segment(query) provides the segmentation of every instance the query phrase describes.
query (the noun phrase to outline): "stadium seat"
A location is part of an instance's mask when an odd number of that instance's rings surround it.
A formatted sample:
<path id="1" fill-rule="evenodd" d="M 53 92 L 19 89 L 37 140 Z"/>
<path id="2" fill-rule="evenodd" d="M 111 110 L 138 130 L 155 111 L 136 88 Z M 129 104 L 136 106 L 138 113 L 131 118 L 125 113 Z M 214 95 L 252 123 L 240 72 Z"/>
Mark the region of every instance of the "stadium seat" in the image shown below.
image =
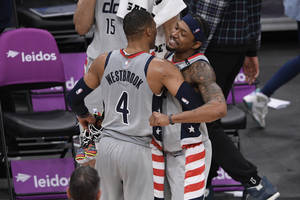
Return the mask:
<path id="1" fill-rule="evenodd" d="M 48 31 L 32 28 L 20 28 L 3 33 L 0 37 L 0 91 L 1 95 L 0 102 L 0 125 L 2 152 L 1 162 L 5 162 L 10 195 L 10 199 L 14 199 L 17 194 L 13 190 L 10 172 L 10 158 L 19 158 L 24 159 L 30 157 L 56 155 L 56 154 L 62 158 L 66 156 L 67 152 L 74 154 L 72 137 L 79 134 L 76 116 L 68 110 L 68 107 L 65 101 L 66 97 L 65 75 L 64 68 L 54 37 Z M 33 108 L 31 98 L 32 94 L 37 95 L 53 95 L 65 103 L 64 109 L 35 112 Z M 25 94 L 27 100 L 26 103 L 27 108 L 19 110 L 15 109 L 14 94 Z M 49 104 L 49 108 L 55 107 L 55 105 Z"/>

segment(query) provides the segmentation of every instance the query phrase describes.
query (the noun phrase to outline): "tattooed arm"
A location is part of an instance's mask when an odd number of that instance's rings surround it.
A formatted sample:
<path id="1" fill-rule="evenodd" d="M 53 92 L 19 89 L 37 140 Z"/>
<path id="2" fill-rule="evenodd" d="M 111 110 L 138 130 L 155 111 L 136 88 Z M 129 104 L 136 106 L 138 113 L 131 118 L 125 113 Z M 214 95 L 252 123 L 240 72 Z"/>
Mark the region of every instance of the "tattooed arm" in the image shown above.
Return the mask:
<path id="1" fill-rule="evenodd" d="M 184 73 L 191 83 L 197 87 L 205 103 L 202 107 L 205 111 L 206 115 L 210 115 L 211 122 L 225 116 L 227 111 L 226 101 L 222 91 L 218 84 L 216 82 L 216 78 L 215 73 L 212 67 L 206 62 L 202 61 L 199 61 L 192 64 Z"/>
<path id="2" fill-rule="evenodd" d="M 175 123 L 190 123 L 211 122 L 221 118 L 225 116 L 227 111 L 227 107 L 225 99 L 223 94 L 221 88 L 217 85 L 214 71 L 208 63 L 201 61 L 194 63 L 188 68 L 183 72 L 184 77 L 186 81 L 195 86 L 197 90 L 201 95 L 205 103 L 201 106 L 195 109 L 189 111 L 185 111 L 180 113 L 174 113 L 171 117 L 171 121 Z M 149 120 L 151 126 L 162 126 L 169 125 L 170 120 L 169 117 L 161 113 L 154 112 Z"/>

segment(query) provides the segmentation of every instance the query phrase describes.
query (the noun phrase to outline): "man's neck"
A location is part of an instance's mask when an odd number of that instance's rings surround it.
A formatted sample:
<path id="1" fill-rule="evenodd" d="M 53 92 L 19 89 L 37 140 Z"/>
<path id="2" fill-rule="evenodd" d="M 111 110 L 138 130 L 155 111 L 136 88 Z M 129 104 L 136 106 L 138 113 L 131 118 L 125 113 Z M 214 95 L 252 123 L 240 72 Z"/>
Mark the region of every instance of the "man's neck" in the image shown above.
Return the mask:
<path id="1" fill-rule="evenodd" d="M 143 41 L 130 41 L 132 42 L 128 42 L 128 44 L 126 48 L 125 47 L 124 51 L 129 54 L 134 54 L 142 51 L 149 52 L 150 50 L 149 45 Z"/>
<path id="2" fill-rule="evenodd" d="M 179 62 L 184 60 L 190 57 L 196 53 L 197 53 L 197 51 L 193 49 L 191 49 L 185 52 L 176 52 L 176 50 L 173 58 L 174 63 L 175 62 Z"/>

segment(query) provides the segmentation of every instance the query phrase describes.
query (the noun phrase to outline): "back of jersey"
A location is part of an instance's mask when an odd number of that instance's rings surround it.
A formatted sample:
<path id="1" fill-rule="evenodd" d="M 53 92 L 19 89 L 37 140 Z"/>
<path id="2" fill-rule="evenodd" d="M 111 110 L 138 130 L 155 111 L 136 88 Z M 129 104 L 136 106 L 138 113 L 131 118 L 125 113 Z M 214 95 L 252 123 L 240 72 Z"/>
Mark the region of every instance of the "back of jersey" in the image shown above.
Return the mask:
<path id="1" fill-rule="evenodd" d="M 144 52 L 137 53 L 133 55 L 126 56 L 123 50 L 114 50 L 107 57 L 105 65 L 105 68 L 101 83 L 101 87 L 104 101 L 105 117 L 102 124 L 104 133 L 117 133 L 130 136 L 150 136 L 152 133 L 152 129 L 149 124 L 148 120 L 152 112 L 153 94 L 147 83 L 146 75 L 148 66 L 154 56 Z"/>

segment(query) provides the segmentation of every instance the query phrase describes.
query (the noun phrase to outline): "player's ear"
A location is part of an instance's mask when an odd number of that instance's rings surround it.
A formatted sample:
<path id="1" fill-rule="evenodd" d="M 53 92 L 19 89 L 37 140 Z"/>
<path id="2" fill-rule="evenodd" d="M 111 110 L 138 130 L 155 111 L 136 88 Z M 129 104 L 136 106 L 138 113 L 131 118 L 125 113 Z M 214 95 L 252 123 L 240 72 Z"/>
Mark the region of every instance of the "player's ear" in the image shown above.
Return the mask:
<path id="1" fill-rule="evenodd" d="M 196 49 L 195 50 L 201 47 L 202 43 L 203 42 L 197 41 L 195 41 L 192 47 L 192 49 Z"/>

